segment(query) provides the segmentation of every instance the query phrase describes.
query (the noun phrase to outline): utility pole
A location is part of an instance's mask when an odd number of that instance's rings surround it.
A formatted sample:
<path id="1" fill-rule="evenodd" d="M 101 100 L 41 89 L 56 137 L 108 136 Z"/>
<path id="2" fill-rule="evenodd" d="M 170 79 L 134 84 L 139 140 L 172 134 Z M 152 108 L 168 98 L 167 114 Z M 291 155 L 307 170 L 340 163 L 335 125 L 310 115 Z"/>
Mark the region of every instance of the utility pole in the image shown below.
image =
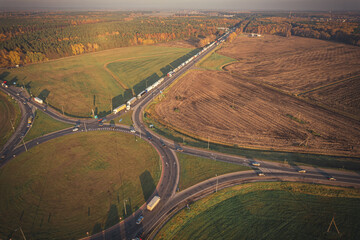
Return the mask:
<path id="1" fill-rule="evenodd" d="M 62 110 L 64 116 L 64 111 L 63 106 L 62 104 Z"/>
<path id="2" fill-rule="evenodd" d="M 13 124 L 11 119 L 9 119 L 10 122 L 13 130 L 15 131 Z"/>
<path id="3" fill-rule="evenodd" d="M 218 178 L 217 174 L 215 174 L 216 178 L 216 193 L 218 189 Z"/>
<path id="4" fill-rule="evenodd" d="M 26 238 L 23 231 L 22 230 L 21 225 L 19 228 L 24 239 L 25 240 L 26 240 Z"/>
<path id="5" fill-rule="evenodd" d="M 125 202 L 128 200 L 124 199 L 124 205 L 125 217 L 127 214 Z"/>
<path id="6" fill-rule="evenodd" d="M 25 149 L 27 153 L 27 148 L 25 142 L 24 143 L 24 138 L 22 138 L 23 144 L 25 148 Z"/>
<path id="7" fill-rule="evenodd" d="M 209 150 L 209 135 L 208 138 L 208 147 L 207 147 Z"/>
<path id="8" fill-rule="evenodd" d="M 87 132 L 86 123 L 84 121 L 85 132 Z"/>
<path id="9" fill-rule="evenodd" d="M 332 224 L 334 224 L 335 227 L 338 234 L 340 234 L 340 233 L 335 222 L 334 217 L 334 215 L 327 230 L 327 232 L 329 232 Z"/>

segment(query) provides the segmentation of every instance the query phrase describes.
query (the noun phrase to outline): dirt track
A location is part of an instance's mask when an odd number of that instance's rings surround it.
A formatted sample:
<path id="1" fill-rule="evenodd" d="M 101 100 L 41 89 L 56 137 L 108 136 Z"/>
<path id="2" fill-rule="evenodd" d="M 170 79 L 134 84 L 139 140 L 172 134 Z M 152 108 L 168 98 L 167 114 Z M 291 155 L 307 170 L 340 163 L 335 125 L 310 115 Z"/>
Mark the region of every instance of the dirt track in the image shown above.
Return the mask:
<path id="1" fill-rule="evenodd" d="M 226 72 L 202 71 L 192 71 L 176 84 L 169 92 L 166 98 L 156 105 L 155 110 L 158 120 L 177 129 L 181 129 L 187 134 L 207 140 L 208 136 L 212 142 L 221 142 L 231 145 L 235 144 L 245 147 L 330 154 L 336 154 L 354 156 L 360 156 L 360 126 L 358 122 L 307 103 L 296 98 L 279 92 L 248 80 L 233 76 Z"/>

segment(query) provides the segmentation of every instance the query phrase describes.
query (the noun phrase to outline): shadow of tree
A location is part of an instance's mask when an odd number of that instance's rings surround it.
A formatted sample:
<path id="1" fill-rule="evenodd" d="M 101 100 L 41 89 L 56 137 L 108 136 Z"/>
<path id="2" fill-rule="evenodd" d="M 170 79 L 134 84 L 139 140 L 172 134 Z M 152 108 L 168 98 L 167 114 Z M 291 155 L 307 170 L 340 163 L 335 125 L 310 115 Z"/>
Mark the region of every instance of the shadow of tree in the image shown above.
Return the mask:
<path id="1" fill-rule="evenodd" d="M 118 210 L 116 205 L 112 204 L 110 207 L 108 214 L 107 219 L 105 223 L 105 229 L 106 229 L 118 223 L 119 221 L 119 217 Z"/>
<path id="2" fill-rule="evenodd" d="M 146 170 L 139 176 L 142 188 L 144 199 L 146 201 L 148 200 L 154 191 L 156 187 L 153 178 L 148 170 Z"/>
<path id="3" fill-rule="evenodd" d="M 44 102 L 46 100 L 50 93 L 51 92 L 47 89 L 43 89 L 38 96 L 38 98 L 42 99 Z"/>

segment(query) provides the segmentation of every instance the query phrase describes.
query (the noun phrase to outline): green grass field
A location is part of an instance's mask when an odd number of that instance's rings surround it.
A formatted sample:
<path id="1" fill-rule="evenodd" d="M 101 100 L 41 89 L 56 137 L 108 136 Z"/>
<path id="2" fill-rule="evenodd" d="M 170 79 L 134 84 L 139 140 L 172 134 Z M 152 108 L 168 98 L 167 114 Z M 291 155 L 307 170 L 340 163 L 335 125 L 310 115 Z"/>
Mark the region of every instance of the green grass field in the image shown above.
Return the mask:
<path id="1" fill-rule="evenodd" d="M 181 153 L 177 153 L 178 158 L 180 166 L 180 176 L 179 187 L 180 191 L 185 189 L 198 183 L 210 178 L 215 177 L 215 175 L 220 175 L 228 173 L 240 171 L 251 170 L 251 168 L 245 166 L 223 162 L 212 159 L 204 158 L 190 155 Z"/>
<path id="2" fill-rule="evenodd" d="M 133 111 L 131 110 L 129 110 L 129 111 L 122 115 L 114 119 L 115 124 L 122 124 L 130 126 L 133 125 L 132 116 Z"/>
<path id="3" fill-rule="evenodd" d="M 133 96 L 131 89 L 125 90 L 112 75 L 121 74 L 121 81 L 137 90 L 146 85 L 146 80 L 148 77 L 148 85 L 154 79 L 156 74 L 158 78 L 164 73 L 170 71 L 171 65 L 177 63 L 177 59 L 187 54 L 193 50 L 185 48 L 162 47 L 150 46 L 133 47 L 121 48 L 86 54 L 51 61 L 39 64 L 30 65 L 20 68 L 0 70 L 1 79 L 7 80 L 11 82 L 15 81 L 20 85 L 24 85 L 33 95 L 38 96 L 43 99 L 52 106 L 62 111 L 62 108 L 69 115 L 86 117 L 90 117 L 93 109 L 96 114 L 103 115 L 111 110 L 111 106 L 117 107 Z M 115 72 L 108 72 L 109 68 Z"/>
<path id="4" fill-rule="evenodd" d="M 275 183 L 256 183 L 237 186 L 220 191 L 190 205 L 190 210 L 184 209 L 172 218 L 157 235 L 156 239 L 242 239 L 324 239 L 357 239 L 360 234 L 360 190 L 296 183 Z M 328 234 L 327 230 L 333 217 L 340 232 L 340 237 L 333 226 Z"/>
<path id="5" fill-rule="evenodd" d="M 35 116 L 32 127 L 26 135 L 24 140 L 27 141 L 31 140 L 38 137 L 45 135 L 45 134 L 53 132 L 67 128 L 74 126 L 69 124 L 68 124 L 58 121 L 55 120 L 41 111 L 37 110 L 35 113 Z"/>
<path id="6" fill-rule="evenodd" d="M 82 132 L 58 138 L 37 146 L 18 156 L 0 169 L 0 239 L 6 239 L 20 224 L 27 239 L 72 239 L 85 237 L 87 232 L 90 234 L 98 232 L 115 224 L 125 217 L 124 204 L 126 208 L 126 215 L 130 215 L 144 203 L 154 191 L 161 175 L 160 160 L 156 150 L 143 140 L 135 139 L 133 135 L 113 132 Z"/>
<path id="7" fill-rule="evenodd" d="M 236 61 L 238 60 L 228 57 L 218 54 L 215 52 L 214 52 L 209 56 L 207 57 L 198 64 L 198 66 L 207 70 L 210 70 L 223 71 L 222 66 Z"/>
<path id="8" fill-rule="evenodd" d="M 16 129 L 21 119 L 21 113 L 20 109 L 15 100 L 12 99 L 2 92 L 0 90 L 0 149 L 1 149 L 14 132 L 14 129 Z"/>

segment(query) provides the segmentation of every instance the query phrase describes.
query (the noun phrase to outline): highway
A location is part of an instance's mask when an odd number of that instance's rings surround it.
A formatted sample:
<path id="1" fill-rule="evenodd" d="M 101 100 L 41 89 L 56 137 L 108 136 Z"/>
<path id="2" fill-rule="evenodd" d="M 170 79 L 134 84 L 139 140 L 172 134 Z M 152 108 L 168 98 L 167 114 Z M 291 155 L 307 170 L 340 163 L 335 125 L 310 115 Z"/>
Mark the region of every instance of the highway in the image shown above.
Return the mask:
<path id="1" fill-rule="evenodd" d="M 135 133 L 130 133 L 128 126 L 119 126 L 111 127 L 107 124 L 101 127 L 95 119 L 77 119 L 64 116 L 51 108 L 34 102 L 22 95 L 17 88 L 11 87 L 2 90 L 17 100 L 20 106 L 22 114 L 22 119 L 20 124 L 1 152 L 2 157 L 0 167 L 4 166 L 7 162 L 28 149 L 55 138 L 66 135 L 89 131 L 114 131 L 133 134 L 146 140 L 157 150 L 162 161 L 162 173 L 161 178 L 152 196 L 159 195 L 162 199 L 153 211 L 146 210 L 146 203 L 140 209 L 118 224 L 97 234 L 84 239 L 132 239 L 140 236 L 146 239 L 152 239 L 169 218 L 188 204 L 221 189 L 238 184 L 260 181 L 291 181 L 315 183 L 360 188 L 360 175 L 349 171 L 341 171 L 300 166 L 292 166 L 274 162 L 260 161 L 260 166 L 255 167 L 252 160 L 242 157 L 225 154 L 189 147 L 182 147 L 184 153 L 252 167 L 252 170 L 228 174 L 215 177 L 184 190 L 178 188 L 180 167 L 175 153 L 176 147 L 174 142 L 152 132 L 143 122 L 143 113 L 145 108 L 160 92 L 166 88 L 216 47 L 215 43 L 214 45 L 170 77 L 165 77 L 164 81 L 155 89 L 135 102 L 132 118 L 134 122 Z M 48 134 L 23 144 L 22 139 L 28 130 L 26 120 L 32 114 L 33 108 L 37 108 L 57 120 L 72 124 L 80 123 L 79 131 L 73 132 L 71 128 Z M 123 112 L 106 116 L 107 121 L 113 120 Z M 142 214 L 145 219 L 139 224 L 135 224 L 136 220 Z M 299 173 L 299 169 L 306 169 L 306 173 Z M 329 181 L 332 176 L 337 181 Z M 265 176 L 258 176 L 259 172 Z M 162 143 L 166 144 L 165 148 Z"/>

